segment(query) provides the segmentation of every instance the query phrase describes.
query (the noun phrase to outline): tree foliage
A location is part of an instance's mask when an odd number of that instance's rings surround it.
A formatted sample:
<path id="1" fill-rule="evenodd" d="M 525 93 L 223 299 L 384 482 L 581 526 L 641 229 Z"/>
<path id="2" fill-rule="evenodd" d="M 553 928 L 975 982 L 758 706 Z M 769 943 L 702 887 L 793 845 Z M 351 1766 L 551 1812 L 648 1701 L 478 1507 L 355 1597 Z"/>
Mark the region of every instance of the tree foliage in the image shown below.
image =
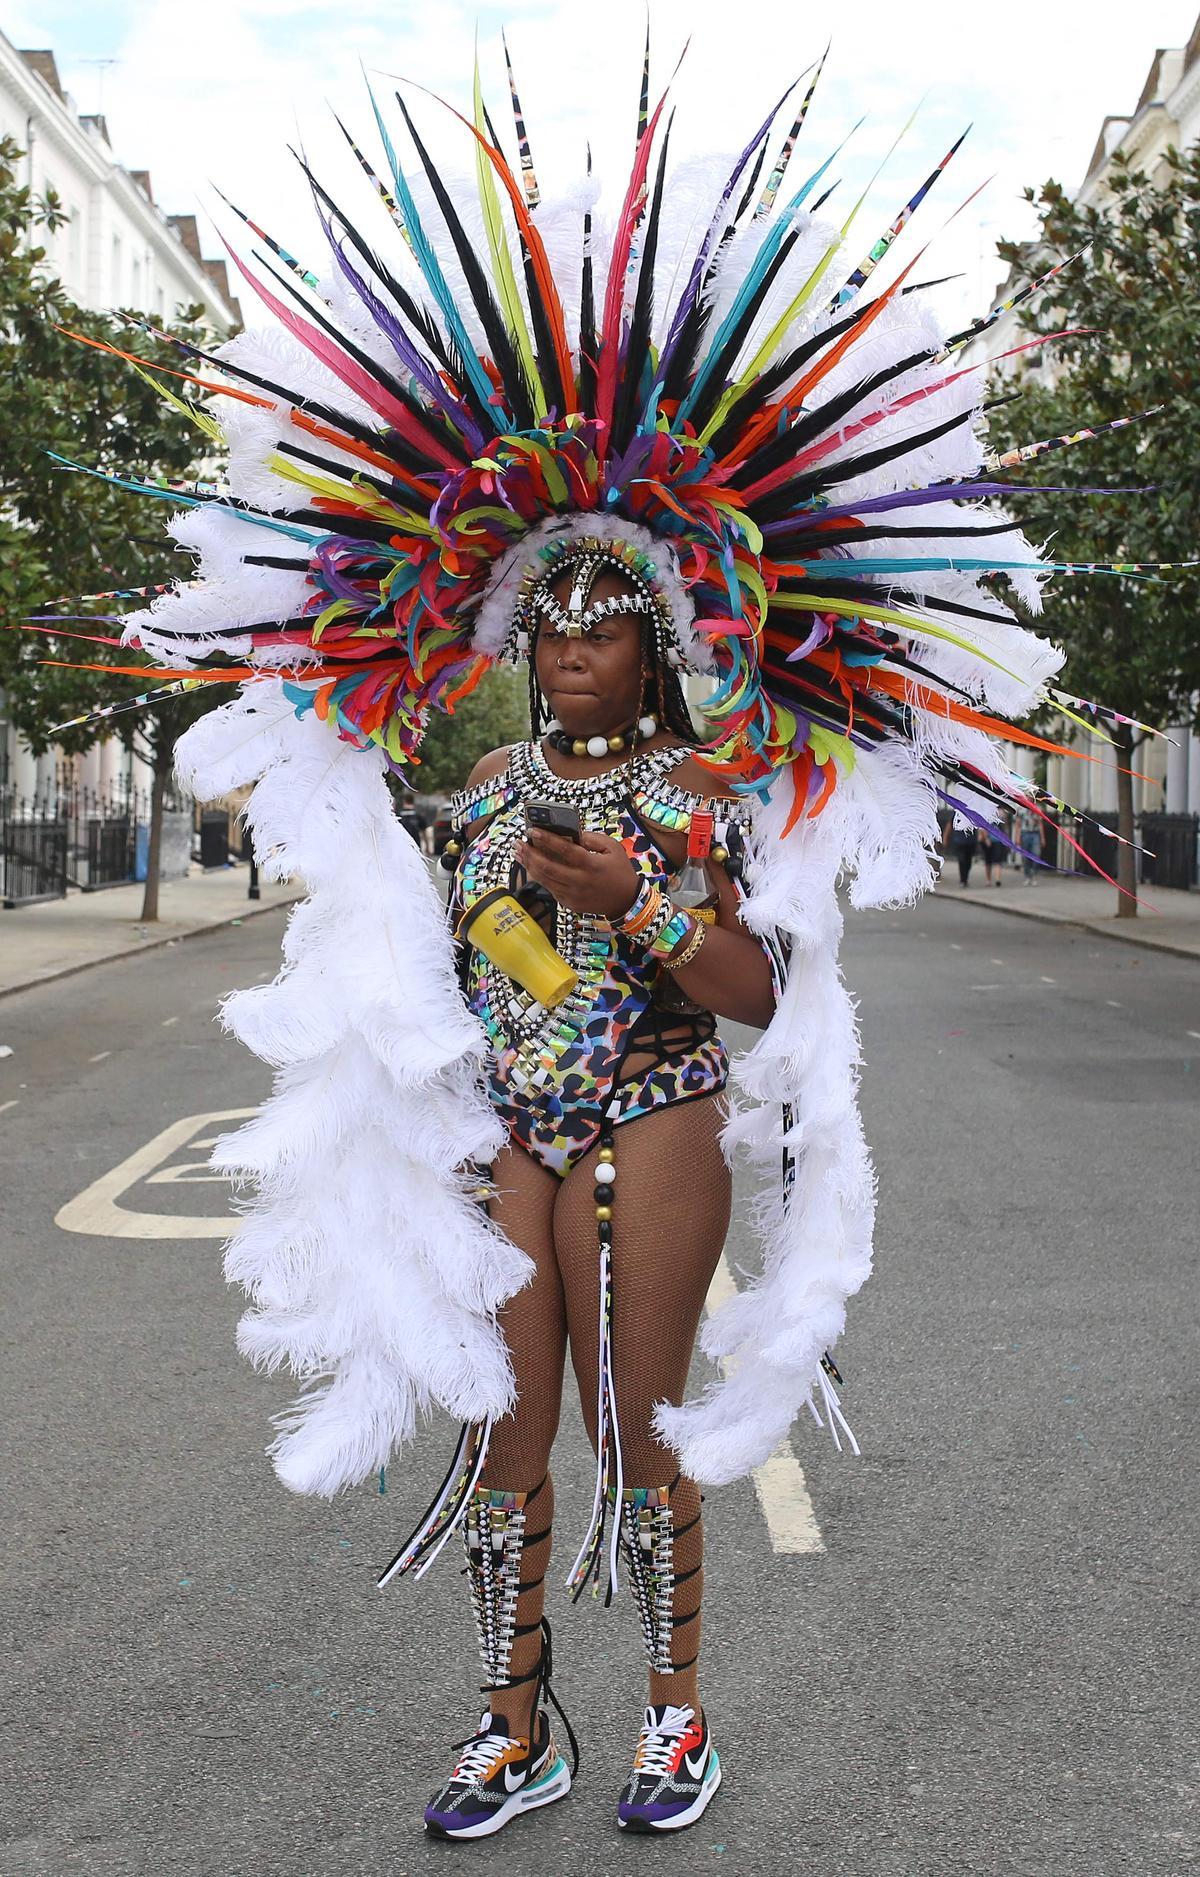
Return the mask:
<path id="1" fill-rule="evenodd" d="M 27 614 L 57 610 L 46 602 L 188 577 L 189 568 L 164 532 L 168 504 L 56 466 L 49 451 L 91 468 L 143 480 L 188 481 L 203 474 L 209 440 L 124 362 L 68 337 L 60 327 L 134 351 L 154 364 L 177 366 L 180 358 L 168 345 L 110 315 L 76 307 L 49 268 L 42 238 L 67 220 L 56 197 L 35 198 L 17 175 L 22 153 L 11 139 L 0 139 L 0 682 L 7 695 L 9 715 L 37 754 L 55 742 L 71 753 L 96 741 L 93 728 L 50 736 L 56 723 L 147 688 L 137 680 L 50 665 L 46 659 L 105 664 L 138 662 L 128 649 L 86 643 L 66 631 L 116 637 L 120 628 L 112 622 L 72 622 L 60 637 L 25 627 Z M 113 731 L 160 769 L 169 766 L 171 744 L 196 714 L 220 700 L 203 692 L 114 719 Z M 213 338 L 200 323 L 202 308 L 191 307 L 170 330 L 203 345 Z M 121 612 L 121 602 L 106 606 L 62 606 L 61 612 Z"/>
<path id="2" fill-rule="evenodd" d="M 433 794 L 461 788 L 475 763 L 491 751 L 529 736 L 528 692 L 523 674 L 502 669 L 488 673 L 479 685 L 456 705 L 453 716 L 433 712 L 421 750 L 421 762 L 410 774 L 417 792 Z"/>
<path id="3" fill-rule="evenodd" d="M 1003 387 L 1021 394 L 992 413 L 991 434 L 998 448 L 1072 432 L 1117 418 L 1157 412 L 1131 427 L 1038 459 L 1025 473 L 1031 482 L 1062 485 L 1048 510 L 1020 504 L 1029 534 L 1048 539 L 1053 558 L 1072 561 L 1179 562 L 1200 557 L 1200 480 L 1196 472 L 1200 403 L 1200 147 L 1183 154 L 1170 150 L 1156 181 L 1114 157 L 1102 201 L 1081 205 L 1053 180 L 1025 196 L 1039 211 L 1040 231 L 1033 244 L 1000 243 L 1000 257 L 1025 274 L 1079 255 L 1021 315 L 1022 325 L 1037 334 L 1068 333 L 1022 361 Z M 1046 625 L 1069 652 L 1065 680 L 1071 690 L 1156 727 L 1194 720 L 1200 681 L 1200 575 L 1195 571 L 1152 580 L 1104 575 L 1056 579 Z M 1129 842 L 1134 832 L 1131 768 L 1142 737 L 1128 726 L 1117 726 L 1118 832 Z M 1135 914 L 1133 852 L 1125 845 L 1117 849 L 1120 915 Z"/>
<path id="4" fill-rule="evenodd" d="M 1114 160 L 1108 197 L 1099 205 L 1078 204 L 1054 181 L 1025 195 L 1039 210 L 1041 228 L 1034 246 L 1047 263 L 1087 250 L 1032 302 L 1021 323 L 1037 334 L 1089 328 L 1056 341 L 1011 376 L 1020 398 L 993 411 L 990 431 L 999 448 L 1161 408 L 1160 415 L 1121 432 L 1044 457 L 1024 472 L 1029 480 L 1063 485 L 1068 492 L 1040 514 L 1022 503 L 1030 534 L 1049 531 L 1054 558 L 1087 561 L 1182 561 L 1200 555 L 1200 479 L 1196 474 L 1200 405 L 1200 148 L 1167 155 L 1165 180 L 1156 182 Z M 1056 580 L 1049 624 L 1070 653 L 1067 680 L 1073 690 L 1158 726 L 1192 715 L 1191 698 L 1200 685 L 1200 587 L 1193 573 L 1156 582 L 1100 576 Z M 1028 272 L 1029 249 L 1007 241 L 998 246 L 1002 259 Z M 1098 488 L 1113 492 L 1097 497 L 1082 492 Z"/>

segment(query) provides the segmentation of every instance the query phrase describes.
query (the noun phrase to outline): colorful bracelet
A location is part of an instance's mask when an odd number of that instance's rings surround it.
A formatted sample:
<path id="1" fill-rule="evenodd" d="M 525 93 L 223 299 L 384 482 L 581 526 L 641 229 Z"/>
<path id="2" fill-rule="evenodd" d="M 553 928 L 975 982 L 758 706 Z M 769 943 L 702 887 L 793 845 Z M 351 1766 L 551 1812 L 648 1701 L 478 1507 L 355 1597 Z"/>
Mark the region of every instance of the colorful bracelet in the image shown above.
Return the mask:
<path id="1" fill-rule="evenodd" d="M 690 933 L 693 923 L 691 916 L 687 911 L 676 908 L 668 899 L 665 903 L 668 915 L 652 940 L 645 944 L 645 949 L 653 956 L 661 960 L 667 958 Z"/>
<path id="2" fill-rule="evenodd" d="M 651 875 L 645 875 L 641 878 L 637 893 L 629 908 L 612 923 L 627 936 L 632 937 L 650 921 L 661 900 L 661 893 Z"/>

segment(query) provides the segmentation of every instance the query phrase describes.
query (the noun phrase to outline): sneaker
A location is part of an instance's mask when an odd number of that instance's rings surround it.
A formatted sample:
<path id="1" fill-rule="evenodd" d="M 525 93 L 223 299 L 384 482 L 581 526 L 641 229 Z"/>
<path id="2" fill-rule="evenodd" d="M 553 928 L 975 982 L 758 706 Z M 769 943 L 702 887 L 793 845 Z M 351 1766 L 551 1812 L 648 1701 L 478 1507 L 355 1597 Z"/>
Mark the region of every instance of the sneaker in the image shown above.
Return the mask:
<path id="1" fill-rule="evenodd" d="M 446 1839 L 477 1839 L 498 1832 L 517 1815 L 552 1803 L 568 1794 L 572 1775 L 554 1743 L 546 1711 L 538 1712 L 532 1741 L 510 1736 L 504 1716 L 484 1712 L 477 1735 L 463 1743 L 453 1772 L 424 1811 L 425 1829 L 430 1836 Z"/>
<path id="2" fill-rule="evenodd" d="M 691 1825 L 701 1817 L 720 1784 L 722 1778 L 718 1755 L 711 1742 L 706 1720 L 690 1706 L 648 1706 L 631 1776 L 618 1805 L 618 1823 L 622 1829 L 638 1832 L 678 1830 Z"/>

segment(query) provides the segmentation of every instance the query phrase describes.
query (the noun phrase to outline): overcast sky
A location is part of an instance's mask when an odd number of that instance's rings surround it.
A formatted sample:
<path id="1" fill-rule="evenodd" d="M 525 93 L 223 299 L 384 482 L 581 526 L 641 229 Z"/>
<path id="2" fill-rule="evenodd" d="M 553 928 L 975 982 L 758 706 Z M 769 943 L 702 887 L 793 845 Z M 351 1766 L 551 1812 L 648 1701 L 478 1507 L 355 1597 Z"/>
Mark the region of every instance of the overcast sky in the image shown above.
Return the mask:
<path id="1" fill-rule="evenodd" d="M 645 0 L 509 0 L 503 7 L 434 0 L 419 7 L 352 0 L 211 0 L 188 10 L 169 0 L 38 0 L 37 6 L 0 3 L 2 30 L 19 47 L 51 47 L 80 112 L 105 111 L 118 160 L 150 171 L 159 204 L 172 212 L 208 207 L 211 180 L 302 258 L 319 256 L 319 242 L 287 146 L 301 136 L 318 170 L 330 166 L 346 200 L 344 153 L 331 142 L 327 102 L 370 137 L 358 65 L 421 82 L 469 110 L 472 41 L 477 26 L 485 85 L 498 125 L 505 84 L 498 30 L 506 25 L 537 169 L 545 182 L 579 174 L 584 138 L 590 134 L 601 175 L 628 165 L 645 20 Z M 855 226 L 863 250 L 969 121 L 973 132 L 906 237 L 905 259 L 918 241 L 936 237 L 922 275 L 963 272 L 946 305 L 950 317 L 982 311 L 1001 273 L 993 253 L 997 236 L 1027 234 L 1033 224 L 1020 192 L 1051 174 L 1070 186 L 1081 181 L 1105 114 L 1131 113 L 1156 47 L 1184 44 L 1196 19 L 1198 0 L 996 0 L 957 7 L 917 0 L 856 0 L 843 8 L 805 6 L 794 0 L 651 0 L 656 82 L 662 86 L 689 31 L 691 45 L 674 89 L 679 111 L 672 146 L 682 152 L 740 148 L 788 81 L 819 55 L 832 21 L 833 48 L 795 161 L 800 178 L 817 166 L 864 112 L 867 120 L 831 173 L 844 179 L 829 209 L 844 214 L 914 107 L 919 114 Z M 412 108 L 447 167 L 465 174 L 474 162 L 463 133 L 426 99 Z M 944 234 L 938 232 L 951 211 L 988 176 L 988 188 Z M 220 252 L 210 227 L 203 228 L 207 252 Z"/>

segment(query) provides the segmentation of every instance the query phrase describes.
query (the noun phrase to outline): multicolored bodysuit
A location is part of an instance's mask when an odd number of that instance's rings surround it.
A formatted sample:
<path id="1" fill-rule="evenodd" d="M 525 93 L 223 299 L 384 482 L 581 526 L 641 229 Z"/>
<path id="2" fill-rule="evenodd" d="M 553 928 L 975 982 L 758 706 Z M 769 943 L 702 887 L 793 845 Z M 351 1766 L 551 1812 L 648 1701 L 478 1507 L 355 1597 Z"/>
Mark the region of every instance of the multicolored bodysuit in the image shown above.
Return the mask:
<path id="1" fill-rule="evenodd" d="M 494 1045 L 487 1090 L 512 1137 L 561 1178 L 595 1143 L 604 1117 L 620 1125 L 668 1104 L 719 1092 L 728 1080 L 728 1058 L 711 1013 L 693 1006 L 666 1008 L 661 989 L 671 976 L 599 915 L 578 915 L 543 898 L 547 934 L 578 975 L 578 986 L 564 1002 L 548 1012 L 479 951 L 462 948 L 463 991 Z M 716 840 L 730 852 L 733 875 L 748 811 L 740 802 L 693 795 L 668 779 L 688 752 L 684 745 L 655 749 L 599 776 L 566 779 L 552 771 L 538 743 L 514 745 L 505 773 L 457 793 L 451 804 L 453 828 L 463 847 L 451 889 L 450 910 L 455 921 L 486 892 L 513 884 L 515 847 L 525 832 L 524 803 L 531 799 L 562 801 L 578 809 L 583 828 L 608 834 L 622 843 L 638 871 L 667 889 L 673 866 L 654 838 L 656 829 L 686 834 L 694 810 L 705 809 L 714 815 Z"/>

